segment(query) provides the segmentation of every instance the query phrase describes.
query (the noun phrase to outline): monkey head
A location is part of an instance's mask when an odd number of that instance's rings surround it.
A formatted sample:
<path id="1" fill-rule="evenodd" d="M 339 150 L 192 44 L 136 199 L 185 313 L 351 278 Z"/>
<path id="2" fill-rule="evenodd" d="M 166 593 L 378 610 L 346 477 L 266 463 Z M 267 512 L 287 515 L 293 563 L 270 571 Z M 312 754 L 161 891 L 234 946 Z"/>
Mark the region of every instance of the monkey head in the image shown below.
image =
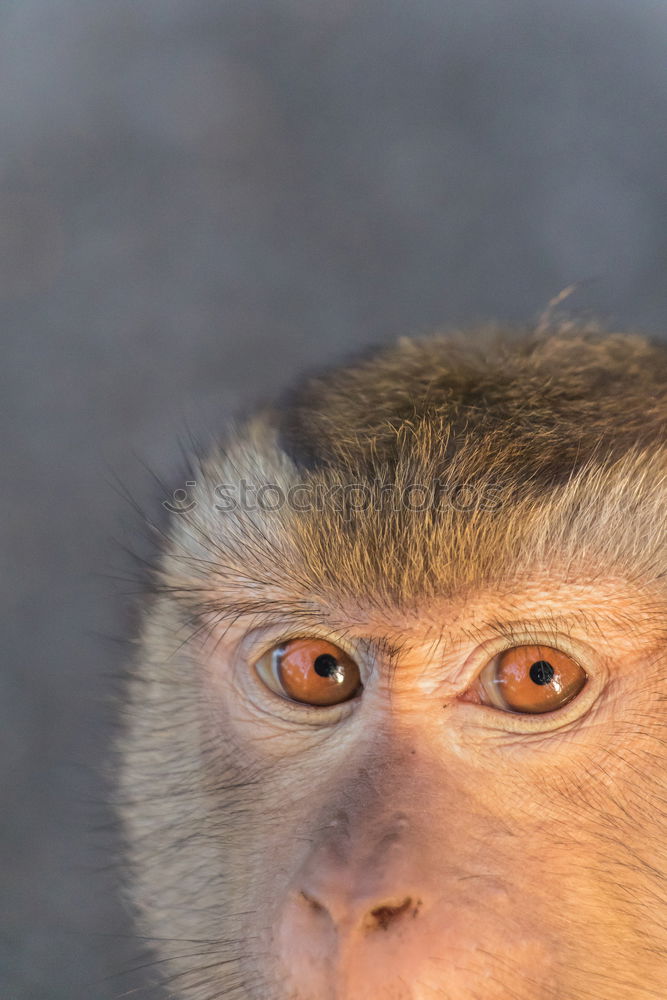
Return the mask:
<path id="1" fill-rule="evenodd" d="M 169 997 L 208 1000 L 659 1000 L 667 983 L 667 867 L 665 757 L 667 734 L 667 575 L 665 553 L 667 350 L 640 337 L 569 325 L 544 334 L 485 331 L 399 343 L 340 369 L 312 377 L 229 432 L 212 452 L 193 462 L 187 500 L 174 504 L 132 668 L 120 751 L 119 798 L 127 836 L 130 895 Z"/>

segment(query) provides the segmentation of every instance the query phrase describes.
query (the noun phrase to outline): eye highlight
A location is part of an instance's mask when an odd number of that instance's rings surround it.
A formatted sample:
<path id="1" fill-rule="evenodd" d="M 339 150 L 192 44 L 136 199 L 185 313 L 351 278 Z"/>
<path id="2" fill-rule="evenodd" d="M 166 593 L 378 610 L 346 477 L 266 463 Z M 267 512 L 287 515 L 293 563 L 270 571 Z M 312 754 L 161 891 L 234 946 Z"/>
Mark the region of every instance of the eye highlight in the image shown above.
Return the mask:
<path id="1" fill-rule="evenodd" d="M 306 637 L 293 639 L 274 647 L 262 656 L 255 665 L 255 670 L 262 681 L 275 693 L 289 700 L 322 707 L 338 704 L 349 700 L 359 693 L 362 687 L 359 668 L 353 659 L 337 646 L 323 639 Z"/>
<path id="2" fill-rule="evenodd" d="M 579 694 L 587 682 L 587 675 L 581 666 L 568 655 L 552 647 L 537 645 L 525 645 L 506 650 L 496 656 L 481 673 L 474 692 L 481 702 L 507 711 L 528 714 L 538 714 L 552 711 L 562 708 Z"/>

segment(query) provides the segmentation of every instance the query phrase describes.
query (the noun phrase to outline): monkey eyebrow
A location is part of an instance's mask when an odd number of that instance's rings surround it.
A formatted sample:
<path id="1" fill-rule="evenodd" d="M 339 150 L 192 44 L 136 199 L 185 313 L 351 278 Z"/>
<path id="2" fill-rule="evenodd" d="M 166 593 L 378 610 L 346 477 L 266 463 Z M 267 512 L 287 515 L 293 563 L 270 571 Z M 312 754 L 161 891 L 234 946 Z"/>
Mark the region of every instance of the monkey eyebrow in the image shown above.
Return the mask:
<path id="1" fill-rule="evenodd" d="M 581 632 L 590 637 L 602 637 L 610 630 L 631 635 L 644 635 L 649 631 L 658 628 L 664 634 L 666 617 L 665 608 L 647 608 L 644 612 L 644 616 L 638 617 L 636 613 L 612 611 L 600 609 L 592 612 L 579 608 L 575 611 L 561 614 L 537 612 L 533 615 L 519 618 L 496 617 L 472 624 L 460 631 L 473 641 L 480 641 L 492 634 L 511 642 L 523 643 L 532 636 L 537 641 L 551 635 L 555 641 L 559 635 L 569 636 Z"/>
<path id="2" fill-rule="evenodd" d="M 325 614 L 323 610 L 313 602 L 308 600 L 300 601 L 256 597 L 243 599 L 226 600 L 218 596 L 210 597 L 210 588 L 206 588 L 207 600 L 195 596 L 193 591 L 186 595 L 181 591 L 177 595 L 181 600 L 182 605 L 189 615 L 189 620 L 194 624 L 198 623 L 204 626 L 211 623 L 222 625 L 242 619 L 248 619 L 257 627 L 279 619 L 288 619 L 292 622 L 300 621 L 311 626 L 314 621 L 321 621 Z"/>
<path id="3" fill-rule="evenodd" d="M 178 586 L 160 586 L 160 592 L 168 594 L 179 602 L 186 614 L 185 625 L 192 627 L 192 635 L 212 629 L 227 629 L 244 619 L 250 628 L 270 627 L 281 621 L 289 625 L 290 630 L 297 629 L 309 630 L 316 626 L 342 638 L 354 633 L 356 641 L 365 643 L 370 653 L 380 654 L 390 662 L 397 663 L 410 641 L 408 637 L 397 639 L 396 634 L 362 638 L 368 623 L 362 615 L 357 616 L 347 607 L 343 616 L 327 602 L 321 603 L 311 597 L 301 598 L 293 594 L 275 597 L 264 594 L 258 587 L 255 592 L 237 593 L 232 600 L 228 594 L 216 593 L 209 584 L 204 586 L 187 584 Z M 508 615 L 498 614 L 462 625 L 460 621 L 449 626 L 442 624 L 438 630 L 440 642 L 450 643 L 464 638 L 479 643 L 495 635 L 511 643 L 525 643 L 533 634 L 536 641 L 544 641 L 544 636 L 567 636 L 583 633 L 590 637 L 602 637 L 608 629 L 628 635 L 646 636 L 647 631 L 665 636 L 667 610 L 663 601 L 641 601 L 639 615 L 636 609 L 622 611 L 596 604 L 594 611 L 580 607 L 570 612 L 560 613 L 535 609 L 535 614 L 525 614 L 524 602 L 517 600 L 513 608 L 508 608 Z M 386 620 L 391 621 L 391 607 L 386 609 Z M 553 604 L 562 602 L 562 595 L 553 598 Z"/>
<path id="4" fill-rule="evenodd" d="M 277 598 L 257 595 L 230 599 L 220 594 L 212 594 L 210 587 L 170 589 L 169 593 L 181 604 L 185 619 L 183 624 L 192 628 L 192 635 L 221 629 L 225 632 L 238 623 L 242 623 L 248 630 L 284 624 L 289 630 L 302 629 L 307 633 L 317 627 L 318 632 L 324 631 L 334 637 L 349 637 L 354 631 L 357 641 L 368 642 L 369 647 L 381 649 L 387 656 L 398 655 L 403 644 L 398 642 L 393 645 L 385 637 L 364 640 L 355 631 L 355 626 L 361 633 L 365 623 L 363 618 L 338 615 L 328 604 L 318 602 L 310 598 L 299 599 L 292 596 Z"/>
<path id="5" fill-rule="evenodd" d="M 364 636 L 361 632 L 366 624 L 362 618 L 355 620 L 347 616 L 338 618 L 328 607 L 307 599 L 302 600 L 259 598 L 224 601 L 217 597 L 202 600 L 194 597 L 194 591 L 186 596 L 181 590 L 178 595 L 187 611 L 185 626 L 191 629 L 189 638 L 223 630 L 217 641 L 223 641 L 227 631 L 235 625 L 242 622 L 247 630 L 273 626 L 283 623 L 290 632 L 301 629 L 306 633 L 316 628 L 318 633 L 325 632 L 333 641 L 351 639 L 370 656 L 382 658 L 391 666 L 396 666 L 409 643 L 407 638 L 403 640 L 385 635 Z"/>
<path id="6" fill-rule="evenodd" d="M 485 619 L 462 629 L 462 633 L 473 641 L 480 642 L 492 635 L 512 641 L 520 640 L 525 643 L 527 637 L 539 634 L 543 638 L 545 634 L 555 636 L 564 634 L 568 635 L 578 628 L 589 634 L 602 631 L 602 621 L 594 619 L 581 610 L 573 614 L 567 615 L 546 614 L 542 613 L 520 618 L 500 618 Z"/>

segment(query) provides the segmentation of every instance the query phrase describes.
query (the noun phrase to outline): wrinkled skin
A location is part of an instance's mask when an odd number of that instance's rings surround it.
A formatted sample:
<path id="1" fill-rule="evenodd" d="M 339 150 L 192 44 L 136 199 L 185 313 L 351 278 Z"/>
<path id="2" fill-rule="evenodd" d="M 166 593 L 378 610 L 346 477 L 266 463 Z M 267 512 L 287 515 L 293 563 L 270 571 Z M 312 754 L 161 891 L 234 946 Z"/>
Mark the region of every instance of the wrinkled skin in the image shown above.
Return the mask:
<path id="1" fill-rule="evenodd" d="M 437 602 L 415 614 L 353 611 L 354 626 L 346 624 L 345 609 L 320 609 L 323 628 L 357 654 L 366 684 L 360 699 L 325 710 L 290 704 L 264 688 L 246 664 L 254 657 L 242 621 L 194 642 L 204 693 L 205 826 L 196 831 L 207 845 L 196 859 L 207 866 L 204 881 L 182 843 L 186 878 L 175 888 L 178 905 L 168 921 L 187 938 L 208 942 L 204 951 L 178 964 L 172 987 L 189 997 L 241 996 L 266 1000 L 432 1000 L 595 1000 L 660 998 L 667 977 L 664 838 L 665 634 L 662 604 L 621 581 L 562 587 L 552 581 L 518 588 L 504 597 L 481 594 L 460 604 Z M 477 673 L 509 635 L 516 643 L 533 636 L 575 652 L 590 678 L 580 696 L 559 711 L 531 718 L 460 700 Z M 230 806 L 238 821 L 232 838 L 224 833 Z M 237 943 L 238 960 L 228 966 L 230 940 Z M 252 642 L 271 642 L 274 633 L 263 630 Z M 241 873 L 232 886 L 224 873 Z M 276 625 L 279 637 L 290 621 Z"/>

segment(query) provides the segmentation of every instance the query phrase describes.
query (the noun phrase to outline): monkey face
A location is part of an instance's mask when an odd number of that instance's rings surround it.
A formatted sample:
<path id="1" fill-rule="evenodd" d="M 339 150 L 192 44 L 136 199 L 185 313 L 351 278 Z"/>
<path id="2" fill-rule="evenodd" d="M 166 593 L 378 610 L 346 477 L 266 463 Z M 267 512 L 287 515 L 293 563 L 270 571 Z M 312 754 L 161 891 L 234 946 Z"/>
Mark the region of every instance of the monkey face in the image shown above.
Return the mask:
<path id="1" fill-rule="evenodd" d="M 487 360 L 472 379 L 470 359 L 448 370 L 449 342 L 435 341 L 416 361 L 411 344 L 397 349 L 391 383 L 386 358 L 344 374 L 326 413 L 314 412 L 315 439 L 295 451 L 297 417 L 291 409 L 277 437 L 275 415 L 260 417 L 192 475 L 194 504 L 176 518 L 145 623 L 136 680 L 132 686 L 121 782 L 135 803 L 125 812 L 139 920 L 155 943 L 173 995 L 191 998 L 237 997 L 252 1000 L 601 1000 L 658 998 L 667 978 L 664 749 L 667 694 L 667 595 L 664 590 L 664 458 L 656 418 L 628 443 L 615 420 L 619 399 L 598 393 L 609 431 L 577 432 L 577 401 L 603 368 L 627 371 L 640 353 L 652 379 L 664 359 L 658 348 L 649 365 L 644 342 L 586 336 L 587 363 L 574 374 L 562 371 L 567 337 L 528 347 L 506 346 L 494 372 Z M 367 423 L 345 406 L 350 380 L 379 396 L 393 430 L 381 438 L 376 407 Z M 408 487 L 444 483 L 423 506 L 406 502 Z M 533 423 L 524 419 L 529 392 L 542 383 L 554 396 L 550 403 L 537 393 Z M 229 505 L 231 486 L 242 481 L 254 492 L 252 503 Z M 506 380 L 503 393 L 478 414 L 483 387 Z M 453 486 L 464 481 L 474 501 L 453 501 Z M 284 503 L 261 503 L 269 486 Z"/>

